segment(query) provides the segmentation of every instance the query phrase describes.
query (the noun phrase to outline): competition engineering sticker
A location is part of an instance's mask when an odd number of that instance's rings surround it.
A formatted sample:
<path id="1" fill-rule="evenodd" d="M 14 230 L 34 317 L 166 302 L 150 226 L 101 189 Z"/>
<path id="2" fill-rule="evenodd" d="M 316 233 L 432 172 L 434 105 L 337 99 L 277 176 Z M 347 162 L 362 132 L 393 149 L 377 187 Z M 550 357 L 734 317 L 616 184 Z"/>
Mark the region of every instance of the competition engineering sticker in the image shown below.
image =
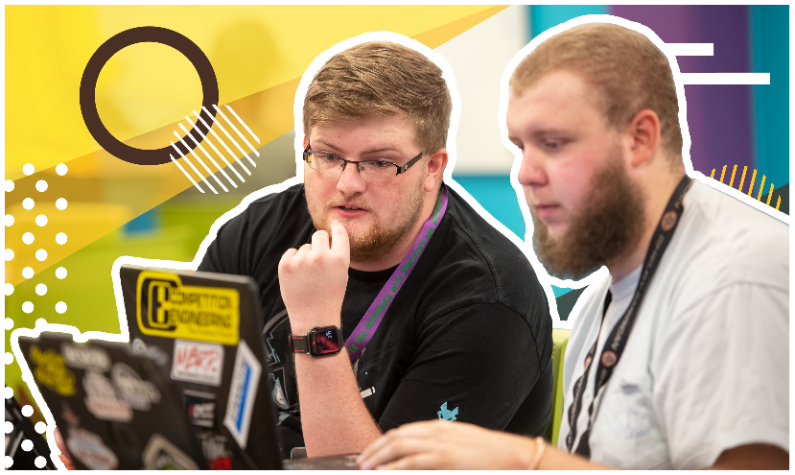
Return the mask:
<path id="1" fill-rule="evenodd" d="M 237 289 L 200 287 L 183 285 L 178 275 L 148 271 L 140 272 L 136 287 L 137 319 L 140 330 L 144 334 L 163 337 L 216 342 L 228 345 L 236 345 L 239 340 L 239 294 Z"/>

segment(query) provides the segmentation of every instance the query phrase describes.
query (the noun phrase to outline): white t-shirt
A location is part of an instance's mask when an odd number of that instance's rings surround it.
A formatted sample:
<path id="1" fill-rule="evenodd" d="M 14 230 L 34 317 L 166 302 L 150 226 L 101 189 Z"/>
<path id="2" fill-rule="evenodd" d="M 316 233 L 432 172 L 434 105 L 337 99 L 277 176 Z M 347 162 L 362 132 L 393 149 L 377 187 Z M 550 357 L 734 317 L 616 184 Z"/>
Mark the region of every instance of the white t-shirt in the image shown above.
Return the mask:
<path id="1" fill-rule="evenodd" d="M 789 324 L 789 269 L 788 226 L 733 198 L 695 180 L 684 200 L 684 214 L 649 286 L 623 354 L 610 379 L 597 395 L 589 441 L 592 461 L 621 469 L 699 469 L 713 465 L 724 450 L 752 443 L 768 443 L 789 450 Z M 616 284 L 609 278 L 583 293 L 583 304 L 574 320 L 563 367 L 564 409 L 558 446 L 566 451 L 566 438 L 570 432 L 569 413 L 575 381 L 583 374 L 585 357 L 599 334 L 596 360 L 607 336 L 626 309 L 634 293 L 640 273 L 640 267 Z M 591 365 L 572 451 L 578 446 L 580 436 L 588 427 L 588 409 L 593 398 L 596 361 Z M 613 297 L 599 332 L 608 287 Z"/>

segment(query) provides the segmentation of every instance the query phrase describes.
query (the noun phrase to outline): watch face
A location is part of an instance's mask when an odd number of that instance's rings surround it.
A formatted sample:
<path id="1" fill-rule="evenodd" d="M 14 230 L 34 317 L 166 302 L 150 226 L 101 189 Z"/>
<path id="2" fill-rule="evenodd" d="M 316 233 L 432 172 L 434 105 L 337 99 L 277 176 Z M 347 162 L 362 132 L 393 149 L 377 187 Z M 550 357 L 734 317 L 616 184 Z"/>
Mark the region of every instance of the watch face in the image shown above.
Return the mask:
<path id="1" fill-rule="evenodd" d="M 332 354 L 340 352 L 341 347 L 340 334 L 341 332 L 335 327 L 331 326 L 314 329 L 314 332 L 311 343 L 312 347 L 312 353 L 316 355 Z"/>

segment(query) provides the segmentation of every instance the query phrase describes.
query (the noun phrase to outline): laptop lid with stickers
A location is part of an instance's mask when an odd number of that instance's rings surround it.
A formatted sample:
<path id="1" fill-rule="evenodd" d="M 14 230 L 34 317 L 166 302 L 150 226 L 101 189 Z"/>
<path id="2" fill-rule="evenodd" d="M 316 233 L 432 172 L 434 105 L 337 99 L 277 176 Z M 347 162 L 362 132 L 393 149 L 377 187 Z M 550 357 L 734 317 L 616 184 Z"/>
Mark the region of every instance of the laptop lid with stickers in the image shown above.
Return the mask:
<path id="1" fill-rule="evenodd" d="M 156 364 L 147 357 L 131 353 L 126 345 L 97 341 L 74 343 L 70 335 L 44 332 L 37 338 L 19 337 L 20 348 L 39 390 L 53 415 L 76 468 L 108 470 L 115 469 L 199 469 L 208 468 L 203 452 L 186 418 L 182 416 L 183 406 L 179 394 L 171 381 Z"/>
<path id="2" fill-rule="evenodd" d="M 186 415 L 211 469 L 281 469 L 280 453 L 276 436 L 274 410 L 270 400 L 270 392 L 263 345 L 260 339 L 261 323 L 257 286 L 250 277 L 202 272 L 186 272 L 152 269 L 123 265 L 120 270 L 120 279 L 132 350 L 150 356 L 178 387 L 184 402 Z"/>

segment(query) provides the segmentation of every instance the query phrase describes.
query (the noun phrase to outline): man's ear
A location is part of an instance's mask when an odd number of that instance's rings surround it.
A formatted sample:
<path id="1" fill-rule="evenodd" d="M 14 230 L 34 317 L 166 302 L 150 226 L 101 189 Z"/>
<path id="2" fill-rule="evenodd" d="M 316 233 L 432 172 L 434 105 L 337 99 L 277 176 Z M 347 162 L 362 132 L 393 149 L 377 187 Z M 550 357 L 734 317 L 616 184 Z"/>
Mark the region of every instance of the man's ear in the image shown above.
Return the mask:
<path id="1" fill-rule="evenodd" d="M 437 190 L 443 176 L 444 171 L 448 162 L 448 154 L 446 149 L 442 148 L 435 152 L 428 161 L 427 166 L 427 172 L 424 184 L 424 190 L 427 192 L 431 192 Z"/>
<path id="2" fill-rule="evenodd" d="M 303 147 L 305 150 L 308 144 L 308 140 L 307 136 L 304 136 L 303 143 Z"/>
<path id="3" fill-rule="evenodd" d="M 629 151 L 631 155 L 631 166 L 635 167 L 646 163 L 656 155 L 660 145 L 661 139 L 661 131 L 659 118 L 655 112 L 649 109 L 644 109 L 635 116 L 627 128 L 626 132 L 629 143 Z"/>

